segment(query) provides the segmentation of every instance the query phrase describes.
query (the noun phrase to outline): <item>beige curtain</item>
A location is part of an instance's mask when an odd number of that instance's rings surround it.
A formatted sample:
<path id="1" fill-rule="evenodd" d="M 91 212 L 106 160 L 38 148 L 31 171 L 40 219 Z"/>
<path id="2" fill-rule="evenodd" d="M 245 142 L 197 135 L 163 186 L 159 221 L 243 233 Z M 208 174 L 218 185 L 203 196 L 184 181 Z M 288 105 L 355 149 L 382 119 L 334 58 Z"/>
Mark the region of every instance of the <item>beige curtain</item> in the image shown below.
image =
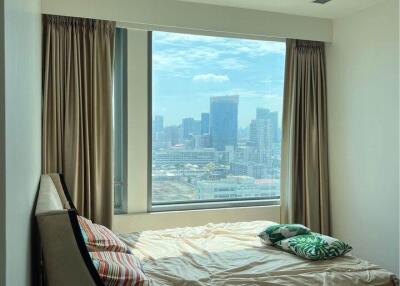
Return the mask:
<path id="1" fill-rule="evenodd" d="M 74 203 L 81 214 L 97 222 L 107 226 L 111 225 L 113 206 L 112 141 L 112 81 L 115 23 L 111 22 L 95 20 L 53 16 L 44 16 L 44 54 L 43 89 L 42 163 L 43 173 L 59 172 L 64 174 L 66 183 Z"/>
<path id="2" fill-rule="evenodd" d="M 281 223 L 300 223 L 310 227 L 313 231 L 330 234 L 330 213 L 328 167 L 327 106 L 326 70 L 324 44 L 319 42 L 288 40 L 287 44 L 284 95 L 283 126 L 281 176 Z"/>

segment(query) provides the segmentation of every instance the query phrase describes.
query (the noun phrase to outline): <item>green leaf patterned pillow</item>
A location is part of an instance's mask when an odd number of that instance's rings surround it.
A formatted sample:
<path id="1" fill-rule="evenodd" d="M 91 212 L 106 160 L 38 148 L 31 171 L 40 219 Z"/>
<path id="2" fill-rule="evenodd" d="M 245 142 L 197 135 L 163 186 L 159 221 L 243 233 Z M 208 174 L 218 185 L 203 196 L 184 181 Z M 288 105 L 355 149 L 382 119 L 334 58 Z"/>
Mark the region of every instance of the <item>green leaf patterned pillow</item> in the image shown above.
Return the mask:
<path id="1" fill-rule="evenodd" d="M 310 229 L 300 224 L 277 224 L 268 227 L 258 235 L 260 237 L 264 244 L 268 245 L 272 245 L 276 242 L 281 240 L 284 239 L 299 235 L 310 234 Z"/>
<path id="2" fill-rule="evenodd" d="M 324 235 L 316 233 L 312 233 L 305 235 L 300 235 L 278 241 L 273 245 L 288 252 L 289 252 L 301 257 L 312 260 L 324 260 L 334 258 L 345 254 L 352 250 L 352 247 L 348 244 L 340 240 Z"/>

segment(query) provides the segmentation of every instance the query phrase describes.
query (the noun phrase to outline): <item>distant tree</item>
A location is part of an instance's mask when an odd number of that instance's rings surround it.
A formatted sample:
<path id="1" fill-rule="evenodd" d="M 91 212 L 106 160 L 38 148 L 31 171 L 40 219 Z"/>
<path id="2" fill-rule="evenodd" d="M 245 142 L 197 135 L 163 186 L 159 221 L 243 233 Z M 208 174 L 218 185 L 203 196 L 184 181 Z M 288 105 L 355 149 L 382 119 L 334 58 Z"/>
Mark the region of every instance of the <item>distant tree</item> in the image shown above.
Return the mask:
<path id="1" fill-rule="evenodd" d="M 216 165 L 213 163 L 211 162 L 207 164 L 206 167 L 209 171 L 211 171 L 215 169 Z"/>

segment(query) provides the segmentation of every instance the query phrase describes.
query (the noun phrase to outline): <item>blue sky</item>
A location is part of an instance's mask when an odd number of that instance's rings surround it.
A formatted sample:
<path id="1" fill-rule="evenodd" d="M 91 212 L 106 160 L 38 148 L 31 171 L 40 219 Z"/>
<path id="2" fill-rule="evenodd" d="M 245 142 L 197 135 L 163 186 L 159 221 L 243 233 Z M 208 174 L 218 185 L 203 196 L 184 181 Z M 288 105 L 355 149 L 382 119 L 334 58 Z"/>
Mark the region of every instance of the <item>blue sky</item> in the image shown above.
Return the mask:
<path id="1" fill-rule="evenodd" d="M 255 117 L 256 107 L 263 107 L 278 112 L 281 119 L 283 99 L 283 87 L 285 52 L 285 42 L 274 42 L 203 36 L 161 32 L 153 32 L 153 115 L 160 115 L 164 116 L 165 125 L 179 125 L 182 118 L 189 117 L 200 119 L 201 112 L 209 112 L 209 96 L 239 95 L 239 127 L 247 127 Z"/>

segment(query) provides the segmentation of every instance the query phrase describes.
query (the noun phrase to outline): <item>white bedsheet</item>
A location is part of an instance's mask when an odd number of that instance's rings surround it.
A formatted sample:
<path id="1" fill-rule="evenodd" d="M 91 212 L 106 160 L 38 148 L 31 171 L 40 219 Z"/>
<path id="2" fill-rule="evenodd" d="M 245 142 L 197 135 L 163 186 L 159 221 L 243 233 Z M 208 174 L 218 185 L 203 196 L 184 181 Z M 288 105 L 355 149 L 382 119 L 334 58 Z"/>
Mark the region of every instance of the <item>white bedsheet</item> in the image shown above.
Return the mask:
<path id="1" fill-rule="evenodd" d="M 350 255 L 326 261 L 309 261 L 262 244 L 257 236 L 260 231 L 273 222 L 266 221 L 217 224 L 209 224 L 200 227 L 169 229 L 157 231 L 149 231 L 120 235 L 121 239 L 125 241 L 132 249 L 134 254 L 138 255 L 142 261 L 145 272 L 151 280 L 151 285 L 395 285 L 397 280 L 394 275 L 373 264 Z"/>

